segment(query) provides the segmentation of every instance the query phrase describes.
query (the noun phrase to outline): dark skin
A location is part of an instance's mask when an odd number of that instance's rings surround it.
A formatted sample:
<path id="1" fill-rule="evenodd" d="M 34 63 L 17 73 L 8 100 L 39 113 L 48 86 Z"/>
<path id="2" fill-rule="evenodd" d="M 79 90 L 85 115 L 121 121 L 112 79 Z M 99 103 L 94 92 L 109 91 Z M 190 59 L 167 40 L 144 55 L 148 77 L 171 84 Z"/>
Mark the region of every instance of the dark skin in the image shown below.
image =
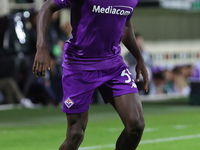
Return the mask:
<path id="1" fill-rule="evenodd" d="M 50 60 L 51 60 L 49 52 L 46 45 L 46 37 L 47 33 L 51 20 L 51 18 L 54 12 L 60 9 L 55 3 L 53 0 L 50 0 L 46 1 L 38 15 L 37 26 L 37 46 L 36 44 L 37 50 L 32 70 L 36 75 L 37 77 L 40 76 L 45 77 L 46 71 L 47 69 L 50 70 Z"/>
<path id="2" fill-rule="evenodd" d="M 140 75 L 142 74 L 144 81 L 144 89 L 147 93 L 148 91 L 148 83 L 149 85 L 148 78 L 148 74 L 146 68 L 144 64 L 144 61 L 142 57 L 138 46 L 137 45 L 136 40 L 135 38 L 133 29 L 132 24 L 130 20 L 127 20 L 125 25 L 122 38 L 122 42 L 130 52 L 136 59 L 137 60 L 136 71 L 136 80 L 138 83 L 140 79 Z"/>
<path id="3" fill-rule="evenodd" d="M 138 93 L 131 93 L 129 94 L 123 95 L 113 98 L 109 100 L 112 105 L 115 109 L 119 115 L 124 125 L 124 129 L 118 139 L 116 143 L 116 150 L 134 150 L 138 145 L 142 136 L 143 131 L 144 127 L 144 122 L 142 106 L 139 97 Z M 45 76 L 46 69 L 50 69 L 50 57 L 49 53 L 47 49 L 45 40 L 47 31 L 51 21 L 51 15 L 60 8 L 55 4 L 54 0 L 47 0 L 40 11 L 38 16 L 37 27 L 37 50 L 33 66 L 33 72 L 38 76 Z M 58 150 L 78 150 L 79 147 L 84 137 L 84 133 L 87 125 L 88 119 L 88 112 L 77 114 L 66 114 L 68 123 L 66 138 L 63 143 Z M 133 28 L 130 20 L 127 20 L 125 25 L 123 34 L 122 41 L 129 51 L 131 52 L 138 62 L 136 68 L 137 77 L 136 81 L 139 81 L 140 77 L 140 74 L 142 74 L 144 81 L 144 85 L 145 91 L 148 91 L 148 76 L 146 68 L 144 64 L 144 61 L 141 55 L 135 39 Z"/>

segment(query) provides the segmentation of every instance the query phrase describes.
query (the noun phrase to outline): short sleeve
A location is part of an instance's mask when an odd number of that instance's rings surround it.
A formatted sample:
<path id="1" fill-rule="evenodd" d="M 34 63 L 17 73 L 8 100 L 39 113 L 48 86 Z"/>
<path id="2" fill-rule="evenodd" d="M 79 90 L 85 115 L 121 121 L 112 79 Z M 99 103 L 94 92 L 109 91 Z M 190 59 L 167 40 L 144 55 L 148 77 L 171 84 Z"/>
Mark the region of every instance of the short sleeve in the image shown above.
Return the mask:
<path id="1" fill-rule="evenodd" d="M 131 13 L 127 16 L 127 20 L 131 19 L 132 16 L 136 6 L 138 4 L 139 0 L 135 0 L 133 5 L 133 9 Z"/>
<path id="2" fill-rule="evenodd" d="M 65 7 L 69 4 L 70 4 L 72 0 L 54 0 L 54 1 L 60 8 L 64 8 Z"/>
<path id="3" fill-rule="evenodd" d="M 133 14 L 133 12 L 127 16 L 127 20 L 131 19 L 131 18 Z"/>

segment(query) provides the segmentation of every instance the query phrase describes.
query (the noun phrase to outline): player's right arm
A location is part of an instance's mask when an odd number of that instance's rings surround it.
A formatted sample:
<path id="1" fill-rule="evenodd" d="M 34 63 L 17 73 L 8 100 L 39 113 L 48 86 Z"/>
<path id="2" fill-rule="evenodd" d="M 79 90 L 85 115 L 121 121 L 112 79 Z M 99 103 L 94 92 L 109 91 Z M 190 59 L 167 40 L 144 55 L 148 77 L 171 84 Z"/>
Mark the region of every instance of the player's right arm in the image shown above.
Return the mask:
<path id="1" fill-rule="evenodd" d="M 45 73 L 47 69 L 50 69 L 50 57 L 49 52 L 46 45 L 46 36 L 48 31 L 52 16 L 54 12 L 60 9 L 56 3 L 55 4 L 54 0 L 47 0 L 43 5 L 40 11 L 39 12 L 37 22 L 37 46 L 36 44 L 37 49 L 33 66 L 32 70 L 36 75 L 37 76 L 41 75 L 43 78 L 45 75 Z"/>
<path id="2" fill-rule="evenodd" d="M 123 43 L 130 52 L 135 58 L 137 60 L 136 71 L 136 81 L 139 81 L 140 79 L 140 74 L 142 74 L 144 82 L 144 88 L 147 93 L 148 91 L 148 85 L 149 83 L 148 78 L 148 73 L 146 69 L 144 61 L 138 46 L 134 35 L 134 31 L 130 20 L 129 18 L 126 22 L 124 29 L 123 35 L 122 37 L 122 41 Z"/>

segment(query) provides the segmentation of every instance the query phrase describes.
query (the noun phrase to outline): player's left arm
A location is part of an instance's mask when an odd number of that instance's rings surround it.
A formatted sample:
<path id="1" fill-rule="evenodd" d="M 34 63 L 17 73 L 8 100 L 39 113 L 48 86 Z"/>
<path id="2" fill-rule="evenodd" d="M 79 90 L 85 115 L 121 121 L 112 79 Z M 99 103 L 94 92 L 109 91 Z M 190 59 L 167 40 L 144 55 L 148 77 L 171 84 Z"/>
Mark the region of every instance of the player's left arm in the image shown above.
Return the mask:
<path id="1" fill-rule="evenodd" d="M 134 35 L 134 31 L 130 20 L 129 18 L 126 22 L 123 33 L 122 40 L 123 43 L 130 52 L 135 58 L 137 60 L 136 71 L 136 81 L 138 82 L 140 78 L 140 74 L 142 74 L 144 82 L 144 88 L 147 93 L 148 91 L 148 86 L 149 82 L 148 79 L 148 75 L 144 62 L 143 58 L 141 54 L 138 46 L 137 45 L 136 40 Z"/>

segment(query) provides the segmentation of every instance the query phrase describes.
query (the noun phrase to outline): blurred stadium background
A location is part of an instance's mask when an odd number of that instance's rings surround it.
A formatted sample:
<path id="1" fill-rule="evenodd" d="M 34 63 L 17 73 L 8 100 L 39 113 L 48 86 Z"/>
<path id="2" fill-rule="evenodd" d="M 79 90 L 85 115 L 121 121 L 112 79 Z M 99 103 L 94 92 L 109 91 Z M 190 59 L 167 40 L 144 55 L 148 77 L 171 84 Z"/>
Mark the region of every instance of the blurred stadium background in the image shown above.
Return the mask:
<path id="1" fill-rule="evenodd" d="M 150 69 L 151 73 L 150 82 L 154 85 L 150 89 L 156 88 L 156 92 L 146 94 L 141 92 L 141 99 L 143 103 L 146 122 L 146 127 L 141 144 L 138 148 L 140 150 L 175 150 L 179 149 L 184 150 L 199 150 L 200 130 L 200 107 L 200 35 L 200 0 L 140 0 L 138 5 L 135 10 L 132 19 L 134 31 L 141 34 L 145 41 L 144 48 L 154 62 Z M 52 23 L 51 30 L 48 34 L 47 42 L 52 58 L 52 71 L 48 72 L 45 79 L 39 78 L 35 78 L 31 70 L 35 52 L 36 33 L 35 26 L 35 20 L 44 0 L 0 0 L 0 149 L 5 150 L 23 150 L 27 149 L 38 150 L 54 150 L 58 148 L 65 136 L 66 124 L 65 117 L 61 111 L 60 103 L 62 99 L 62 87 L 60 82 L 62 73 L 60 65 L 62 60 L 62 48 L 65 40 L 69 38 L 71 29 L 70 24 L 70 6 L 62 10 L 52 18 Z M 86 133 L 85 140 L 79 150 L 94 150 L 98 149 L 107 150 L 114 150 L 114 143 L 123 127 L 117 115 L 111 106 L 107 105 L 102 105 L 102 99 L 97 90 L 94 95 L 94 103 L 91 107 L 90 114 L 90 119 Z M 164 88 L 167 82 L 164 73 L 166 70 L 179 76 L 170 80 L 170 84 L 173 80 L 173 87 L 166 92 Z M 130 63 L 126 59 L 128 52 L 122 44 L 122 52 L 125 62 Z"/>

